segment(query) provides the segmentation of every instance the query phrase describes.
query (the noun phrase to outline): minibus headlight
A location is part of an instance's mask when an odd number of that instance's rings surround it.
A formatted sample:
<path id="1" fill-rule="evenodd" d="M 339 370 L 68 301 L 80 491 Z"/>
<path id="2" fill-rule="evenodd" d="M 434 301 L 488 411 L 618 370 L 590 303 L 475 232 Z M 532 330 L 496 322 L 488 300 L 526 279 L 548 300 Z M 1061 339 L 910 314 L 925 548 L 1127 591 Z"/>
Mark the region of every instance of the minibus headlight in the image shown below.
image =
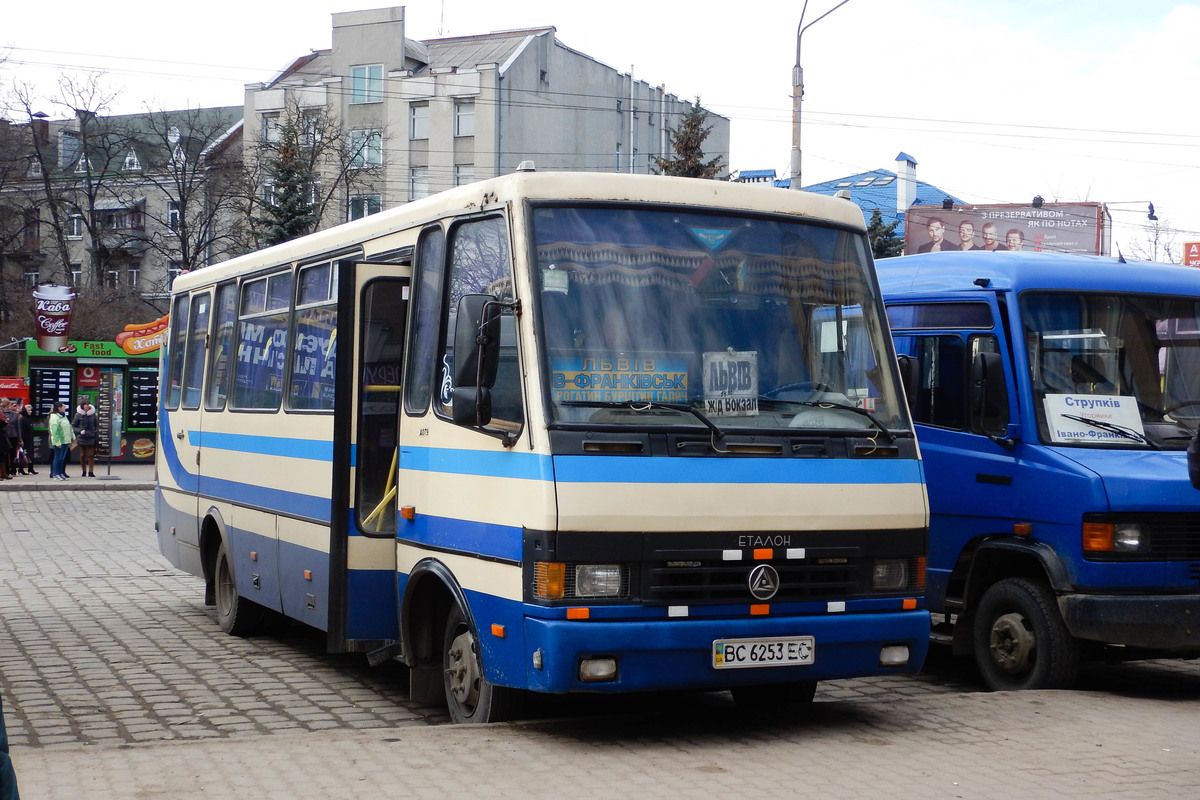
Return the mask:
<path id="1" fill-rule="evenodd" d="M 1147 533 L 1144 526 L 1139 523 L 1118 523 L 1114 526 L 1113 547 L 1114 552 L 1135 552 L 1143 550 L 1148 542 Z"/>
<path id="2" fill-rule="evenodd" d="M 873 568 L 872 585 L 873 589 L 880 591 L 900 591 L 908 587 L 909 573 L 908 562 L 904 559 L 882 559 L 874 562 Z"/>
<path id="3" fill-rule="evenodd" d="M 580 598 L 599 597 L 621 597 L 622 583 L 622 570 L 619 564 L 581 564 L 576 566 L 575 573 L 575 596 Z"/>
<path id="4" fill-rule="evenodd" d="M 1115 523 L 1099 522 L 1084 522 L 1082 528 L 1082 538 L 1083 550 L 1087 552 L 1135 553 L 1145 551 L 1149 546 L 1149 537 L 1147 528 L 1144 524 L 1135 522 L 1119 522 Z"/>

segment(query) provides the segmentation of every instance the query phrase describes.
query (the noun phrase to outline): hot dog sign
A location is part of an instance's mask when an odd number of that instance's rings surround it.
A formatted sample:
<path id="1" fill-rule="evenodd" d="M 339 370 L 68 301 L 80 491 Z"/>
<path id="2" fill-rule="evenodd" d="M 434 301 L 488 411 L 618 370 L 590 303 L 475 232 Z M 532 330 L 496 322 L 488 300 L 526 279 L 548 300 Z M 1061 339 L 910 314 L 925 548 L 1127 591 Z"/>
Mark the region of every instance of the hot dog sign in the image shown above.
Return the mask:
<path id="1" fill-rule="evenodd" d="M 129 355 L 139 355 L 148 353 L 158 350 L 162 345 L 162 340 L 168 324 L 169 315 L 165 315 L 149 323 L 137 323 L 126 325 L 124 331 L 116 335 L 115 340 L 116 345 Z"/>

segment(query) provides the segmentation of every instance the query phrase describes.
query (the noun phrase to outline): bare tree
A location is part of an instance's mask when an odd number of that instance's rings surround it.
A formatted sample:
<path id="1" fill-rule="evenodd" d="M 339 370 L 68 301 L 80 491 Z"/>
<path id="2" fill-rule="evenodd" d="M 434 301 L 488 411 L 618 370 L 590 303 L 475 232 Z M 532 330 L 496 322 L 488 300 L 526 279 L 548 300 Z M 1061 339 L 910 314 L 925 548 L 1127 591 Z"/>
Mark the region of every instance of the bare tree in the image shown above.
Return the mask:
<path id="1" fill-rule="evenodd" d="M 156 201 L 146 203 L 145 211 L 148 247 L 183 270 L 192 271 L 237 251 L 236 239 L 230 230 L 238 195 L 238 183 L 230 178 L 229 164 L 221 159 L 217 149 L 241 114 L 241 108 L 210 108 L 176 111 L 149 111 L 139 118 L 139 131 L 132 136 L 134 146 L 143 158 L 138 192 L 153 188 Z"/>
<path id="2" fill-rule="evenodd" d="M 1170 225 L 1169 221 L 1156 219 L 1147 226 L 1143 227 L 1141 236 L 1129 245 L 1132 253 L 1137 259 L 1170 263 L 1181 263 L 1182 257 L 1181 248 L 1177 241 L 1178 231 Z"/>

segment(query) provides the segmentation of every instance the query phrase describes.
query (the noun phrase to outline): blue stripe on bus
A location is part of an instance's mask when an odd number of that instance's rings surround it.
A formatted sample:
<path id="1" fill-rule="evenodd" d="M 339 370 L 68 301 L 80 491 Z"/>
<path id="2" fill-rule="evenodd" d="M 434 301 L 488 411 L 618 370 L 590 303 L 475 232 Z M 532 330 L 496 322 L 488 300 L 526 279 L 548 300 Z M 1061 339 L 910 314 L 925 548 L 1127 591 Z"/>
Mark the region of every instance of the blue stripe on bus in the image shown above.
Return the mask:
<path id="1" fill-rule="evenodd" d="M 180 461 L 171 427 L 171 416 L 164 412 L 160 417 L 160 439 L 164 452 L 164 458 L 173 481 L 185 492 L 204 495 L 269 511 L 301 516 L 327 525 L 331 518 L 331 500 L 327 497 L 316 497 L 306 494 L 233 481 L 206 475 L 202 477 L 187 470 Z M 243 439 L 257 439 L 266 437 L 239 437 Z M 331 453 L 332 444 L 327 443 Z"/>
<path id="2" fill-rule="evenodd" d="M 500 451 L 488 451 L 402 446 L 400 460 L 403 469 L 427 472 L 434 472 L 491 477 L 501 477 L 536 480 L 553 480 L 553 471 L 550 457 L 531 453 L 521 453 L 510 450 Z"/>
<path id="3" fill-rule="evenodd" d="M 518 562 L 522 558 L 523 531 L 521 527 L 427 515 L 418 513 L 413 521 L 401 523 L 397 536 L 400 541 L 474 555 Z"/>
<path id="4" fill-rule="evenodd" d="M 222 433 L 210 431 L 188 431 L 189 444 L 199 447 L 262 455 L 275 456 L 331 462 L 333 447 L 332 441 L 285 438 L 243 434 Z"/>
<path id="5" fill-rule="evenodd" d="M 643 458 L 612 456 L 555 456 L 554 461 L 554 476 L 561 483 L 728 484 L 893 484 L 920 483 L 922 479 L 920 462 L 914 459 L 893 460 L 877 459 L 683 458 Z"/>

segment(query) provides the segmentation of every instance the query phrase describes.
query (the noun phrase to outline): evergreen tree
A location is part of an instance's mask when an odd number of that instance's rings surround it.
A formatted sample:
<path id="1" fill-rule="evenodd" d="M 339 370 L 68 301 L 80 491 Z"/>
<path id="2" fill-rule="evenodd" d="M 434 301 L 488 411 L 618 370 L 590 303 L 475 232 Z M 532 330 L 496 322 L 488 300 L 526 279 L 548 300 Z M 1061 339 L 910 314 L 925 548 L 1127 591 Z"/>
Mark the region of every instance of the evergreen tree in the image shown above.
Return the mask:
<path id="1" fill-rule="evenodd" d="M 287 117 L 280 128 L 278 145 L 266 167 L 268 189 L 262 203 L 262 213 L 254 220 L 262 246 L 268 246 L 291 240 L 313 231 L 318 219 L 313 194 L 316 178 L 304 157 L 301 127 L 293 117 Z"/>
<path id="2" fill-rule="evenodd" d="M 900 220 L 884 225 L 880 209 L 873 209 L 868 226 L 868 236 L 871 243 L 874 258 L 879 259 L 902 255 L 904 250 L 904 240 L 895 233 Z"/>
<path id="3" fill-rule="evenodd" d="M 723 168 L 722 160 L 720 156 L 704 162 L 703 143 L 711 131 L 713 126 L 706 125 L 707 113 L 700 105 L 700 99 L 698 96 L 692 109 L 685 115 L 679 128 L 672 132 L 672 147 L 676 155 L 675 159 L 655 157 L 655 162 L 660 174 L 675 176 L 703 178 L 714 178 Z"/>

